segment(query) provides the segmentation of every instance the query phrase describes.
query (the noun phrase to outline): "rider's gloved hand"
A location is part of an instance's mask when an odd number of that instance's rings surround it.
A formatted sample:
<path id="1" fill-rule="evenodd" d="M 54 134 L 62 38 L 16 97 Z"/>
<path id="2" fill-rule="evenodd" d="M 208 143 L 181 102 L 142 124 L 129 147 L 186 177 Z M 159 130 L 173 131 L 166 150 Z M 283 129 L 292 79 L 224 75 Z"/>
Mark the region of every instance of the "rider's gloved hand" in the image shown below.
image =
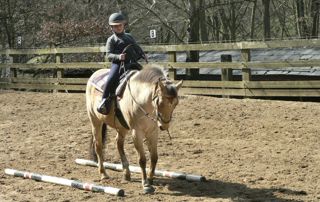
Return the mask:
<path id="1" fill-rule="evenodd" d="M 122 54 L 119 55 L 121 61 L 124 61 L 125 59 L 125 57 L 126 53 Z"/>

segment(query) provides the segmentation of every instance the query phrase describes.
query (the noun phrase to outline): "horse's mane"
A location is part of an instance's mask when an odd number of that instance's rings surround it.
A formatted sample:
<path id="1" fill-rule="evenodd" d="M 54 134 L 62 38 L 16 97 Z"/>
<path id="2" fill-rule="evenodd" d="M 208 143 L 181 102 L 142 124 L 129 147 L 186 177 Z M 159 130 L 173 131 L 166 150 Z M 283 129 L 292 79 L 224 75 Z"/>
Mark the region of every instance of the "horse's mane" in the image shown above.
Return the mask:
<path id="1" fill-rule="evenodd" d="M 148 67 L 150 68 L 145 68 L 138 73 L 134 80 L 139 82 L 154 83 L 158 81 L 160 79 L 158 78 L 166 79 L 166 77 L 162 69 L 161 69 L 157 67 Z"/>
<path id="2" fill-rule="evenodd" d="M 172 83 L 167 77 L 162 68 L 156 67 L 152 66 L 154 67 L 145 68 L 139 72 L 139 73 L 135 78 L 134 80 L 139 82 L 148 83 L 155 83 L 159 81 L 159 79 L 162 80 L 164 80 L 167 85 L 166 86 L 167 91 L 166 92 L 169 96 L 176 97 L 177 97 L 177 91 L 175 87 L 169 84 L 173 84 Z"/>

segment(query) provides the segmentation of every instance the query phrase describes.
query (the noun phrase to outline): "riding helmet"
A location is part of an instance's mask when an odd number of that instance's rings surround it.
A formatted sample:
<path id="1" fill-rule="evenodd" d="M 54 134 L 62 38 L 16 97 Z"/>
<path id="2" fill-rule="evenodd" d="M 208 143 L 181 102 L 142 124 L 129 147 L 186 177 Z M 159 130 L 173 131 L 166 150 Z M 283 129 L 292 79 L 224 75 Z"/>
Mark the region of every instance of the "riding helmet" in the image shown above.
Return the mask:
<path id="1" fill-rule="evenodd" d="M 124 15 L 123 15 L 120 13 L 114 13 L 110 15 L 109 20 L 109 25 L 114 25 L 125 24 L 126 22 Z"/>

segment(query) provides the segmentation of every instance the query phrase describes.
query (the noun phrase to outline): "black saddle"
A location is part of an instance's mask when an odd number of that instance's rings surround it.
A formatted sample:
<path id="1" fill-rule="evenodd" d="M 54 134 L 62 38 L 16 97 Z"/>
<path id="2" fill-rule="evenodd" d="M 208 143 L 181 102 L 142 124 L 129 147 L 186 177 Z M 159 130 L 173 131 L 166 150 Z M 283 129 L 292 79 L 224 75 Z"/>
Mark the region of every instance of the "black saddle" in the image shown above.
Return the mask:
<path id="1" fill-rule="evenodd" d="M 127 85 L 129 80 L 132 76 L 138 72 L 138 70 L 129 70 L 126 72 L 121 76 L 119 84 L 116 90 L 116 93 L 114 97 L 115 105 L 115 114 L 122 126 L 129 130 L 130 129 L 126 121 L 125 120 L 120 107 L 119 103 L 119 99 L 121 99 L 123 95 L 123 93 Z"/>
<path id="2" fill-rule="evenodd" d="M 116 96 L 121 98 L 125 89 L 125 88 L 127 84 L 127 80 L 128 82 L 129 80 L 134 74 L 138 72 L 139 71 L 135 69 L 132 69 L 128 70 L 124 73 L 121 75 L 119 84 L 116 90 L 115 96 L 116 94 Z"/>

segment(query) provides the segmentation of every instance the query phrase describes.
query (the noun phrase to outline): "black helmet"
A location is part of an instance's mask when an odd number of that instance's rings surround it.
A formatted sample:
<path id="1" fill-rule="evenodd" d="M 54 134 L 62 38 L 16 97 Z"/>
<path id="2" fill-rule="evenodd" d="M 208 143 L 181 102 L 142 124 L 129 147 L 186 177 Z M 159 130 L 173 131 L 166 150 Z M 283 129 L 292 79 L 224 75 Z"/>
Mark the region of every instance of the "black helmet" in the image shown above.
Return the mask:
<path id="1" fill-rule="evenodd" d="M 114 13 L 110 15 L 109 20 L 109 25 L 117 25 L 126 23 L 125 17 L 120 13 Z"/>

